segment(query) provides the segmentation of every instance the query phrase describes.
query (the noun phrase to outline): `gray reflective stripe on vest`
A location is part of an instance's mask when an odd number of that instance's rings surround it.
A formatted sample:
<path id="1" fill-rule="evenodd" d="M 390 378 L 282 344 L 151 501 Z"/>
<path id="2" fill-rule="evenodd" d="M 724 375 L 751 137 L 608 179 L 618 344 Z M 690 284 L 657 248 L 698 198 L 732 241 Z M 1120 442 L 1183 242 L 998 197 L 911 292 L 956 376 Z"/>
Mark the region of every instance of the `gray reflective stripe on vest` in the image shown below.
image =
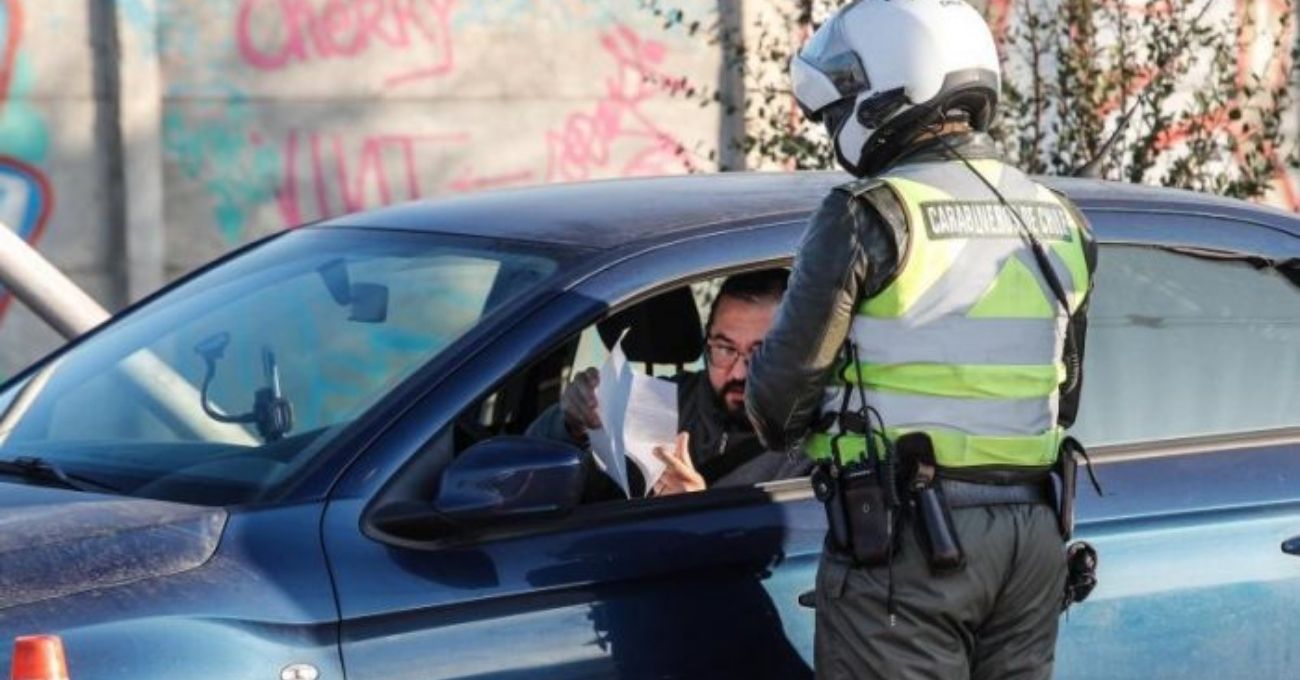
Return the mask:
<path id="1" fill-rule="evenodd" d="M 979 400 L 923 396 L 866 390 L 868 403 L 882 414 L 914 414 L 909 418 L 886 418 L 886 426 L 893 428 L 914 428 L 939 427 L 974 434 L 999 436 L 1012 435 L 1037 435 L 1053 427 L 1056 421 L 1057 397 L 1011 400 Z M 824 393 L 822 406 L 823 412 L 838 413 L 843 396 L 838 388 L 827 388 Z M 853 390 L 849 400 L 849 411 L 858 410 L 860 402 L 857 391 Z M 840 432 L 837 424 L 828 431 Z"/>
<path id="2" fill-rule="evenodd" d="M 918 362 L 977 365 L 1054 364 L 1062 356 L 1061 345 L 1068 320 L 1063 316 L 1052 319 L 970 319 L 950 316 L 919 326 L 913 319 L 876 319 L 856 315 L 851 332 L 863 358 L 879 364 L 898 364 Z"/>

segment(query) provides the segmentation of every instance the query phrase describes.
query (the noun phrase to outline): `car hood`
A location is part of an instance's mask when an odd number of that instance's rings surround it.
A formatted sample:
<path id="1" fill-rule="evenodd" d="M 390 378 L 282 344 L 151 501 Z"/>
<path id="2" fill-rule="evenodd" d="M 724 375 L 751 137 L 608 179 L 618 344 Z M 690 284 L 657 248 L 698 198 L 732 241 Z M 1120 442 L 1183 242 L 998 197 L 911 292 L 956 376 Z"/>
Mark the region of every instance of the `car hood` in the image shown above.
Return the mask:
<path id="1" fill-rule="evenodd" d="M 0 609 L 94 589 L 179 573 L 202 565 L 215 552 L 228 515 L 223 509 L 0 482 Z"/>

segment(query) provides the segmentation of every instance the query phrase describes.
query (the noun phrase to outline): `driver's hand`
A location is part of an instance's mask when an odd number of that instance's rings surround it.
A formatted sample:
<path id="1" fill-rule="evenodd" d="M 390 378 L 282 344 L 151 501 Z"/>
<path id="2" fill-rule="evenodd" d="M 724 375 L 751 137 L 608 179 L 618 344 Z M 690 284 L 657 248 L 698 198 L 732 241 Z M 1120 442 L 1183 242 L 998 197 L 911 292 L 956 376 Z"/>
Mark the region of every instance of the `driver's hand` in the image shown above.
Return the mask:
<path id="1" fill-rule="evenodd" d="M 689 436 L 687 432 L 680 432 L 677 436 L 673 451 L 669 452 L 663 447 L 654 447 L 653 454 L 667 466 L 652 490 L 652 495 L 659 496 L 701 491 L 707 487 L 705 480 L 694 467 L 689 452 Z"/>
<path id="2" fill-rule="evenodd" d="M 599 370 L 593 366 L 576 374 L 573 380 L 563 391 L 560 401 L 566 429 L 575 440 L 582 441 L 586 439 L 588 430 L 602 428 L 598 412 L 598 404 L 596 396 L 596 389 L 599 383 Z"/>

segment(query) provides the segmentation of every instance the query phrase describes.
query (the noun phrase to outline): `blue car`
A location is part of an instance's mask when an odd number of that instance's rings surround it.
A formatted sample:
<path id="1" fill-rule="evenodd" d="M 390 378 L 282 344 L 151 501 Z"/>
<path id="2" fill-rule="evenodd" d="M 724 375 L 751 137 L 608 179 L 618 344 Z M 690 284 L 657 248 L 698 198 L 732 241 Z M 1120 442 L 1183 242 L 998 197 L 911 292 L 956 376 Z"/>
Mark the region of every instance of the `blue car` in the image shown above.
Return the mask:
<path id="1" fill-rule="evenodd" d="M 610 337 L 624 331 L 630 359 L 660 377 L 699 366 L 701 315 L 722 276 L 790 262 L 807 217 L 841 175 L 803 173 L 701 176 L 608 182 L 517 190 L 374 210 L 274 235 L 195 272 L 28 369 L 0 389 L 0 674 L 10 669 L 14 639 L 35 634 L 60 635 L 71 680 L 164 680 L 692 677 L 810 677 L 814 612 L 807 606 L 826 524 L 806 478 L 666 497 L 582 503 L 585 458 L 571 446 L 522 436 L 576 370 L 602 363 Z M 1081 180 L 1053 180 L 1084 209 L 1103 245 L 1091 317 L 1081 419 L 1074 431 L 1090 448 L 1104 497 L 1080 483 L 1078 534 L 1101 551 L 1100 587 L 1063 622 L 1056 674 L 1061 678 L 1295 677 L 1300 598 L 1300 218 L 1213 196 Z"/>

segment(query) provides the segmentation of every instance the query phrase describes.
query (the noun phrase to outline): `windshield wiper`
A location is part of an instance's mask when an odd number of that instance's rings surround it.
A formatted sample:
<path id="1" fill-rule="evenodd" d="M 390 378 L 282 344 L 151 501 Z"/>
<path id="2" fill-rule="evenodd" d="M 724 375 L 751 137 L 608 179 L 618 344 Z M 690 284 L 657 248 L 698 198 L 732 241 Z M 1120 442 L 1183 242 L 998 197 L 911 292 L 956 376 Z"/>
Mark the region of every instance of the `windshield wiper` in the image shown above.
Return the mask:
<path id="1" fill-rule="evenodd" d="M 22 456 L 7 460 L 0 460 L 0 474 L 16 475 L 25 479 L 85 492 L 109 492 L 122 495 L 122 490 L 75 473 L 68 473 L 50 461 L 41 458 L 26 456 Z"/>

